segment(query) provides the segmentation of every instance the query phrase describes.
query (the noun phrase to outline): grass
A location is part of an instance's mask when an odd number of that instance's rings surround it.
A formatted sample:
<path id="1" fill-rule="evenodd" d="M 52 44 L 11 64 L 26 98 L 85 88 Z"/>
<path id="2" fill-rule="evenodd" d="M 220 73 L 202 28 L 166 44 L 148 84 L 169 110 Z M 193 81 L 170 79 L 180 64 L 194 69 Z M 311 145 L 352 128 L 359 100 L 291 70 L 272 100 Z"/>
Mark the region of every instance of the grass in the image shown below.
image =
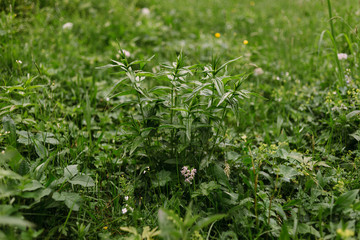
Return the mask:
<path id="1" fill-rule="evenodd" d="M 359 110 L 360 100 L 358 56 L 359 46 L 359 2 L 354 0 L 338 1 L 265 1 L 222 1 L 218 0 L 180 1 L 138 0 L 133 2 L 109 0 L 101 1 L 5 0 L 0 3 L 0 115 L 1 119 L 0 142 L 0 239 L 292 239 L 356 239 L 360 237 L 359 165 L 360 153 Z"/>

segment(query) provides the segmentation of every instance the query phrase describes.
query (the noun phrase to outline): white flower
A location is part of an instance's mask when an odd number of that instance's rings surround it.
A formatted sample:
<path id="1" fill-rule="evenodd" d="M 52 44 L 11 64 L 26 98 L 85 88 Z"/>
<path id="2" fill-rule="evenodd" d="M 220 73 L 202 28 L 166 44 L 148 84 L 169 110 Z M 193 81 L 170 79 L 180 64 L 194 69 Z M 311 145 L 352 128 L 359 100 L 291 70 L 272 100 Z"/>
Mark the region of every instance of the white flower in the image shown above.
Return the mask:
<path id="1" fill-rule="evenodd" d="M 126 57 L 130 57 L 131 56 L 130 52 L 124 49 L 123 49 L 118 52 L 121 53 L 122 52 Z"/>
<path id="2" fill-rule="evenodd" d="M 22 61 L 20 60 L 16 60 L 17 65 L 18 64 L 22 64 Z"/>
<path id="3" fill-rule="evenodd" d="M 141 14 L 145 16 L 149 16 L 150 14 L 150 10 L 147 8 L 142 8 L 141 10 Z"/>
<path id="4" fill-rule="evenodd" d="M 337 55 L 339 60 L 346 60 L 348 57 L 349 56 L 345 53 L 338 53 Z"/>
<path id="5" fill-rule="evenodd" d="M 106 99 L 107 103 L 110 99 L 108 96 Z"/>
<path id="6" fill-rule="evenodd" d="M 265 72 L 261 69 L 263 68 L 258 68 L 260 67 L 254 69 L 254 74 L 255 76 L 259 76 L 263 74 Z"/>
<path id="7" fill-rule="evenodd" d="M 127 211 L 127 208 L 123 208 L 122 211 L 123 214 L 127 213 L 128 209 Z"/>
<path id="8" fill-rule="evenodd" d="M 128 201 L 129 197 L 127 196 L 124 197 L 125 201 Z"/>
<path id="9" fill-rule="evenodd" d="M 63 31 L 64 30 L 68 30 L 72 29 L 73 25 L 73 24 L 74 23 L 68 22 L 66 23 L 62 26 Z"/>

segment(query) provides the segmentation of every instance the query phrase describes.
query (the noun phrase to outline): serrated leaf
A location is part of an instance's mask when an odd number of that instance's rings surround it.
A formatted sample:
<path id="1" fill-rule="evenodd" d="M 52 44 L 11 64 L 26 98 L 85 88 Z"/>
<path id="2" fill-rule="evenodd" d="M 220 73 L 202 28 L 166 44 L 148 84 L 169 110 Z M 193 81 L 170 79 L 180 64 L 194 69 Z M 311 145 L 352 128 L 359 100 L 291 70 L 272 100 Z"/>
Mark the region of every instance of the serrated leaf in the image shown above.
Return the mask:
<path id="1" fill-rule="evenodd" d="M 279 168 L 279 174 L 283 176 L 283 178 L 282 179 L 287 182 L 290 182 L 290 180 L 297 176 L 299 173 L 293 168 L 288 166 L 282 165 L 280 165 Z"/>

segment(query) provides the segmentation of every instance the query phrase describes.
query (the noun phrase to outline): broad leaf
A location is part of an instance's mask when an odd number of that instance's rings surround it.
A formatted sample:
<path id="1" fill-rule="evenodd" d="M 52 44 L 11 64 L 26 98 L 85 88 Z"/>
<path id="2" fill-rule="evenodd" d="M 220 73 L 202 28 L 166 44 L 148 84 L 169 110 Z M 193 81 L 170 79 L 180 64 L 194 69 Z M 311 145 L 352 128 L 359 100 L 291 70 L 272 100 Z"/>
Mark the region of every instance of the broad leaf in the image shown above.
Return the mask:
<path id="1" fill-rule="evenodd" d="M 352 190 L 345 193 L 339 196 L 336 201 L 334 205 L 334 209 L 338 211 L 345 210 L 343 209 L 350 208 L 352 204 L 355 200 L 359 193 L 359 189 L 355 189 L 357 190 Z"/>
<path id="2" fill-rule="evenodd" d="M 69 181 L 71 184 L 76 185 L 80 185 L 84 187 L 91 187 L 95 186 L 95 182 L 94 181 L 90 176 L 86 175 L 78 175 L 76 176 L 70 180 Z"/>

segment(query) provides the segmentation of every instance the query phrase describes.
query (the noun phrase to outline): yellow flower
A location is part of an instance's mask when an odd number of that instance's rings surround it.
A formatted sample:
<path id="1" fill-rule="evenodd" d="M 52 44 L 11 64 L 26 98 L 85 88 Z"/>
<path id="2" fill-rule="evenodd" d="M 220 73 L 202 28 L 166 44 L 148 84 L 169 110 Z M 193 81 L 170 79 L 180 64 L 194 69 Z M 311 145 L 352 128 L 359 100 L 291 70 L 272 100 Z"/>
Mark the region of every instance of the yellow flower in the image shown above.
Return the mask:
<path id="1" fill-rule="evenodd" d="M 104 226 L 103 229 L 106 230 L 109 228 L 106 226 Z"/>
<path id="2" fill-rule="evenodd" d="M 215 33 L 215 37 L 218 38 L 220 38 L 221 34 L 219 33 Z"/>
<path id="3" fill-rule="evenodd" d="M 243 43 L 245 45 L 247 45 L 249 43 L 248 40 L 244 40 Z"/>
<path id="4" fill-rule="evenodd" d="M 338 229 L 336 230 L 338 231 L 336 231 L 338 235 L 339 235 L 343 238 L 346 238 L 354 236 L 355 233 L 353 233 L 355 232 L 349 229 L 344 230 L 340 228 Z"/>
<path id="5" fill-rule="evenodd" d="M 250 5 L 253 6 L 255 6 L 255 2 L 254 1 L 250 1 Z"/>

